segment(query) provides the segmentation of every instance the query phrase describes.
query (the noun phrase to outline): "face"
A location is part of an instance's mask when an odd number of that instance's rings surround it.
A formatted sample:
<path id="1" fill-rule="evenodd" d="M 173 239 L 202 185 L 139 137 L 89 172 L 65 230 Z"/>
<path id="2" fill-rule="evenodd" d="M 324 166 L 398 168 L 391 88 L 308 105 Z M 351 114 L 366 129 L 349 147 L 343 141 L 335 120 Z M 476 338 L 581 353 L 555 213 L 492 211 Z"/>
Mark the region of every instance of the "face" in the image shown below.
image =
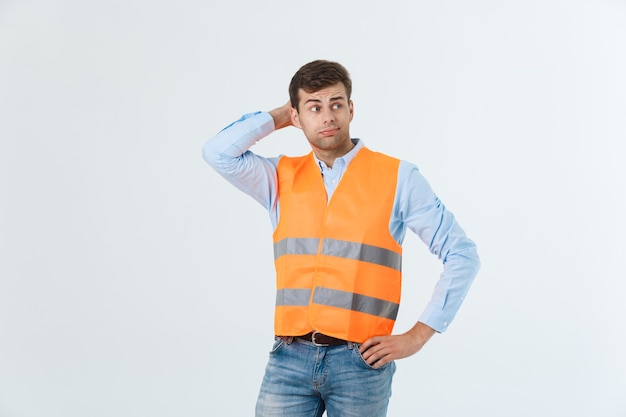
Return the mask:
<path id="1" fill-rule="evenodd" d="M 313 150 L 319 158 L 331 166 L 335 158 L 345 155 L 353 147 L 349 131 L 349 125 L 353 117 L 353 102 L 347 98 L 344 83 L 339 83 L 312 93 L 308 93 L 301 89 L 299 91 L 299 101 L 298 110 L 291 108 L 291 116 L 293 125 L 302 129 Z"/>

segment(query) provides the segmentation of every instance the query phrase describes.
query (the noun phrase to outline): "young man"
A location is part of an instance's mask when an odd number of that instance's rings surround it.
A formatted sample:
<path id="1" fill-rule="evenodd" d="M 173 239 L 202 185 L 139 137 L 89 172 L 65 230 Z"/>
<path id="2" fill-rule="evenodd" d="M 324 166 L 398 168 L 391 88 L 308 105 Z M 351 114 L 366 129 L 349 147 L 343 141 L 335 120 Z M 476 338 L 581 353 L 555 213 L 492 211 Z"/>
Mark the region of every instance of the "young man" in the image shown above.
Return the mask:
<path id="1" fill-rule="evenodd" d="M 268 210 L 274 229 L 274 249 L 276 273 L 275 341 L 266 369 L 256 407 L 256 416 L 321 416 L 325 410 L 329 417 L 374 417 L 386 415 L 396 360 L 413 355 L 437 332 L 445 331 L 454 317 L 479 268 L 479 261 L 475 246 L 434 193 L 415 165 L 367 149 L 361 140 L 350 138 L 349 127 L 354 114 L 349 73 L 339 63 L 317 60 L 302 66 L 292 78 L 289 88 L 290 102 L 271 111 L 247 114 L 206 142 L 203 151 L 204 159 L 231 183 L 254 198 Z M 392 335 L 400 299 L 402 244 L 407 227 L 415 233 L 443 263 L 443 270 L 431 299 L 414 327 L 405 333 Z M 312 153 L 299 157 L 264 158 L 251 152 L 250 147 L 274 131 L 292 125 L 302 130 L 312 149 Z"/>

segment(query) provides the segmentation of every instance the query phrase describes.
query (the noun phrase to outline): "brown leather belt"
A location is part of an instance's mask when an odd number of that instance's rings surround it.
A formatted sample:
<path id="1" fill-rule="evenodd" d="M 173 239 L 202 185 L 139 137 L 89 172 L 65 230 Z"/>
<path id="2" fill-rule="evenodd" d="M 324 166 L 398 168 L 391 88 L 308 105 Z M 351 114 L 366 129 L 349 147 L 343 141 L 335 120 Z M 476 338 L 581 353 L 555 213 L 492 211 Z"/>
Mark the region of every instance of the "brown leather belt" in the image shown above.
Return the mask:
<path id="1" fill-rule="evenodd" d="M 311 342 L 317 346 L 335 346 L 349 343 L 342 339 L 335 338 L 318 332 L 314 331 L 302 336 L 296 336 L 295 338 Z"/>

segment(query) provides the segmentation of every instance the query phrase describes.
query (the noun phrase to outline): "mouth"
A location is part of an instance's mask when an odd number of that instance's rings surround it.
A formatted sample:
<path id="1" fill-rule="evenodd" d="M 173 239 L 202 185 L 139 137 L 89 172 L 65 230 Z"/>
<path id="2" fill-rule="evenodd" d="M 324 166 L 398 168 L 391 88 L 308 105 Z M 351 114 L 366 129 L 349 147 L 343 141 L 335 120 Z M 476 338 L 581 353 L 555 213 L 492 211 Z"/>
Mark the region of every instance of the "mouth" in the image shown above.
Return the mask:
<path id="1" fill-rule="evenodd" d="M 339 128 L 334 127 L 332 128 L 328 128 L 324 130 L 323 130 L 319 133 L 323 136 L 331 136 L 336 134 L 339 130 Z"/>

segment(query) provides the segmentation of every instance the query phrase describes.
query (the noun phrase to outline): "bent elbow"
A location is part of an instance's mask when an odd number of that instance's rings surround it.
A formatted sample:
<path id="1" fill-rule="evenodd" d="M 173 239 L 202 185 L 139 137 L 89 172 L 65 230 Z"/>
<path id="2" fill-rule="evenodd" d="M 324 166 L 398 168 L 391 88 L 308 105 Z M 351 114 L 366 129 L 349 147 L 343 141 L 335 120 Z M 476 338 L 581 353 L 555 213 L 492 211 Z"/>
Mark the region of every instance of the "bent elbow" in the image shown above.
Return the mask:
<path id="1" fill-rule="evenodd" d="M 202 151 L 202 156 L 206 163 L 210 165 L 211 167 L 216 168 L 217 164 L 220 159 L 220 153 L 214 145 L 213 137 L 212 139 L 207 140 L 203 146 Z"/>

